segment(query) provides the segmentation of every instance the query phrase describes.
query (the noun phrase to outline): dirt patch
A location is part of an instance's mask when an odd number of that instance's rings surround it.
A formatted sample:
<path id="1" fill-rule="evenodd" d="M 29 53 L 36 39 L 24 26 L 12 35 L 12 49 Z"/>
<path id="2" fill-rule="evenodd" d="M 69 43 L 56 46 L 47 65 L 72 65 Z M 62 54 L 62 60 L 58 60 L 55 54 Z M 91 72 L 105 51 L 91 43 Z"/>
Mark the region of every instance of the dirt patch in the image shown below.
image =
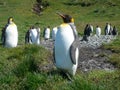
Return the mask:
<path id="1" fill-rule="evenodd" d="M 109 71 L 116 69 L 115 68 L 109 61 L 109 56 L 113 53 L 109 50 L 106 50 L 101 47 L 99 48 L 94 49 L 92 48 L 83 48 L 85 47 L 79 49 L 80 54 L 79 55 L 79 57 L 78 70 L 79 70 L 83 72 L 87 72 L 92 70 L 96 70 L 96 69 L 100 70 L 104 69 L 102 70 L 108 70 L 106 71 L 110 70 Z"/>
<path id="2" fill-rule="evenodd" d="M 109 56 L 113 53 L 109 50 L 106 50 L 101 47 L 103 46 L 96 48 L 88 47 L 84 47 L 84 43 L 83 45 L 80 43 L 79 48 L 79 54 L 78 69 L 76 70 L 84 72 L 88 72 L 92 70 L 104 70 L 111 71 L 116 69 L 114 65 L 109 62 Z M 41 41 L 41 45 L 43 46 L 52 52 L 53 52 L 54 42 L 51 40 L 43 41 L 45 40 Z M 82 45 L 82 47 L 80 46 Z"/>

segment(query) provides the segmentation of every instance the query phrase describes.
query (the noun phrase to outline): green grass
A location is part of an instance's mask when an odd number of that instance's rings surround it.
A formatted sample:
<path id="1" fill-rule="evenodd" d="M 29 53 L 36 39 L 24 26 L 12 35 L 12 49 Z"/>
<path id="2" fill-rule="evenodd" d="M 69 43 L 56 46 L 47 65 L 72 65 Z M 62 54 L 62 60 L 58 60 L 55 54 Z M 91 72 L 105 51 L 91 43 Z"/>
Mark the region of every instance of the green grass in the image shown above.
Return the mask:
<path id="1" fill-rule="evenodd" d="M 53 58 L 51 53 L 43 47 L 34 45 L 24 45 L 24 39 L 25 33 L 29 28 L 32 25 L 39 26 L 41 29 L 41 34 L 43 33 L 44 27 L 51 26 L 51 30 L 53 29 L 52 28 L 61 24 L 62 23 L 62 19 L 56 14 L 56 10 L 63 13 L 67 13 L 73 16 L 74 17 L 76 26 L 79 33 L 81 36 L 83 33 L 84 27 L 85 27 L 87 23 L 89 23 L 93 25 L 95 30 L 96 25 L 99 25 L 102 29 L 103 30 L 105 26 L 106 22 L 108 22 L 114 25 L 118 28 L 118 32 L 120 33 L 120 19 L 119 21 L 120 14 L 119 9 L 120 11 L 120 1 L 118 0 L 51 0 L 46 0 L 49 2 L 50 6 L 45 9 L 41 16 L 36 15 L 32 10 L 33 5 L 35 2 L 35 0 L 0 0 L 0 31 L 2 28 L 7 22 L 8 17 L 13 16 L 14 20 L 18 27 L 19 35 L 19 42 L 20 46 L 19 47 L 10 49 L 4 48 L 0 45 L 0 90 L 51 90 L 105 90 L 120 90 L 120 71 L 119 69 L 113 72 L 99 71 L 91 71 L 93 72 L 87 74 L 83 74 L 79 72 L 78 71 L 74 78 L 73 76 L 73 81 L 69 81 L 66 77 L 61 74 L 61 72 L 54 67 L 52 69 L 48 69 L 44 70 L 43 67 L 44 67 L 48 64 L 52 63 Z M 117 66 L 116 67 L 120 68 L 120 37 L 118 36 L 116 40 L 110 44 L 106 45 L 105 44 L 103 48 L 111 50 L 113 53 L 110 57 L 109 55 L 110 62 Z M 72 3 L 69 2 L 72 1 Z M 88 5 L 90 6 L 85 6 Z M 41 37 L 42 39 L 42 34 Z"/>
<path id="2" fill-rule="evenodd" d="M 113 53 L 110 57 L 109 55 L 110 62 L 114 64 L 115 66 L 116 64 L 116 68 L 117 66 L 120 70 L 120 36 L 118 36 L 116 40 L 112 43 L 108 45 L 105 45 L 104 48 L 112 51 Z"/>

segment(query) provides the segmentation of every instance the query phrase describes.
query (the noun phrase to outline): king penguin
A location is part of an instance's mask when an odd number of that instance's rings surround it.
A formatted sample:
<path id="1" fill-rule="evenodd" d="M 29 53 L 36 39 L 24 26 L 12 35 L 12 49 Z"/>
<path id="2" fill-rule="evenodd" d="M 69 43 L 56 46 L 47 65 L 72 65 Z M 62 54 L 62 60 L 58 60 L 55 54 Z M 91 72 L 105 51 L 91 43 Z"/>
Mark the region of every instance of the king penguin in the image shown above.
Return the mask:
<path id="1" fill-rule="evenodd" d="M 46 29 L 45 27 L 44 36 L 45 40 L 49 40 L 50 38 L 50 27 L 49 25 Z"/>
<path id="2" fill-rule="evenodd" d="M 27 32 L 25 36 L 25 43 L 27 43 L 39 45 L 40 43 L 40 28 L 36 28 L 34 26 L 30 27 L 30 28 Z"/>
<path id="3" fill-rule="evenodd" d="M 8 22 L 4 28 L 3 27 L 1 39 L 2 40 L 3 46 L 10 48 L 12 47 L 16 47 L 18 43 L 18 32 L 16 24 L 13 22 L 13 18 L 12 17 L 8 18 Z"/>
<path id="4" fill-rule="evenodd" d="M 72 76 L 74 76 L 76 72 L 78 64 L 79 53 L 78 44 L 79 41 L 76 29 L 74 24 L 73 19 L 70 15 L 65 15 L 60 13 L 56 13 L 59 14 L 61 16 L 64 22 L 64 23 L 59 26 L 58 25 L 58 30 L 55 38 L 54 49 L 54 53 L 55 63 L 56 67 L 62 70 L 63 72 Z"/>
<path id="5" fill-rule="evenodd" d="M 58 28 L 56 27 L 55 26 L 52 30 L 52 39 L 55 40 L 56 35 Z"/>
<path id="6" fill-rule="evenodd" d="M 99 37 L 101 34 L 101 28 L 98 26 L 96 26 L 96 35 Z"/>
<path id="7" fill-rule="evenodd" d="M 105 35 L 109 35 L 110 29 L 110 24 L 108 23 L 106 23 L 105 30 Z"/>

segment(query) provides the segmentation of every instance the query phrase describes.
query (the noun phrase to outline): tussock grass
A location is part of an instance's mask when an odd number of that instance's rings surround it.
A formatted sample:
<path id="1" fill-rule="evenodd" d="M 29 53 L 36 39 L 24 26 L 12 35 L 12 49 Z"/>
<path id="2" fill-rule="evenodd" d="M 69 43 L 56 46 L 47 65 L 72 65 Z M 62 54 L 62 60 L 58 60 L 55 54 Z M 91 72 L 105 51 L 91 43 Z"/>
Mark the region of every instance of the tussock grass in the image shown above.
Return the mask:
<path id="1" fill-rule="evenodd" d="M 114 54 L 116 53 L 112 54 L 109 58 L 110 58 L 110 62 L 114 64 L 114 65 L 120 69 L 120 53 Z"/>
<path id="2" fill-rule="evenodd" d="M 31 88 L 31 90 L 32 90 L 38 87 L 40 81 L 41 83 L 45 80 L 42 78 L 46 78 L 43 73 L 48 71 L 41 70 L 40 71 L 39 66 L 41 66 L 43 67 L 49 64 L 52 64 L 51 56 L 52 54 L 47 50 L 40 46 L 32 45 L 24 45 L 26 46 L 21 46 L 16 48 L 10 49 L 5 48 L 1 47 L 0 49 L 4 49 L 0 58 L 0 59 L 2 58 L 0 61 L 0 77 L 0 81 L 1 85 L 0 88 L 7 89 L 12 88 L 10 89 L 14 88 L 13 85 L 15 85 L 15 87 L 19 89 L 23 89 L 27 88 L 27 89 Z M 4 57 L 3 59 L 2 57 L 2 56 Z M 22 86 L 20 85 L 23 84 Z M 5 54 L 7 55 L 4 55 Z"/>
<path id="3" fill-rule="evenodd" d="M 109 50 L 113 52 L 113 53 L 110 57 L 109 55 L 110 62 L 114 64 L 115 66 L 116 64 L 116 68 L 117 66 L 120 70 L 120 36 L 118 36 L 116 40 L 110 44 L 109 45 L 105 45 L 104 48 Z"/>
<path id="4" fill-rule="evenodd" d="M 119 90 L 120 88 L 118 85 L 120 84 L 120 82 L 118 81 L 120 78 L 119 73 L 120 75 L 120 72 L 118 71 L 109 72 L 103 71 L 93 71 L 88 75 L 88 79 L 91 83 L 91 81 L 96 84 L 96 87 L 97 85 L 100 89 L 101 90 L 101 89 L 104 90 L 104 89 L 107 90 L 115 90 L 113 89 Z"/>

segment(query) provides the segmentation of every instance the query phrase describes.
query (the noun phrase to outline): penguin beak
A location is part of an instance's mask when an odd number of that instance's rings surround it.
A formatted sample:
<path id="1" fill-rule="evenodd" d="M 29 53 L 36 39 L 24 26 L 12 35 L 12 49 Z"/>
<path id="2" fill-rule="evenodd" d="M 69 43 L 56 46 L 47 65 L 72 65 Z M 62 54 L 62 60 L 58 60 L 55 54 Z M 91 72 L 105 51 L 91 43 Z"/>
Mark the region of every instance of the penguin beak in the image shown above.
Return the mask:
<path id="1" fill-rule="evenodd" d="M 57 14 L 63 18 L 65 18 L 65 16 L 59 12 L 56 12 Z"/>

